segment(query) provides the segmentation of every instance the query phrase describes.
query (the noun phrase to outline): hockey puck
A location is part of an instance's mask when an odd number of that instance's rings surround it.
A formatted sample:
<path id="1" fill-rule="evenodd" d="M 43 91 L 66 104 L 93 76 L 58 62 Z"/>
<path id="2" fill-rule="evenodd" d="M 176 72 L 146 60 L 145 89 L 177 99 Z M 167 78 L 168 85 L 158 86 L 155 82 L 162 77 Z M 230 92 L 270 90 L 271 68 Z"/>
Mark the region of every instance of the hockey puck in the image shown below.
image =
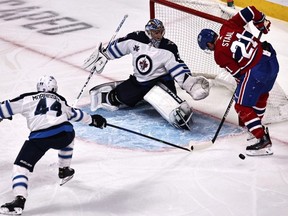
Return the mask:
<path id="1" fill-rule="evenodd" d="M 239 154 L 239 158 L 243 160 L 245 159 L 245 156 L 243 154 Z"/>

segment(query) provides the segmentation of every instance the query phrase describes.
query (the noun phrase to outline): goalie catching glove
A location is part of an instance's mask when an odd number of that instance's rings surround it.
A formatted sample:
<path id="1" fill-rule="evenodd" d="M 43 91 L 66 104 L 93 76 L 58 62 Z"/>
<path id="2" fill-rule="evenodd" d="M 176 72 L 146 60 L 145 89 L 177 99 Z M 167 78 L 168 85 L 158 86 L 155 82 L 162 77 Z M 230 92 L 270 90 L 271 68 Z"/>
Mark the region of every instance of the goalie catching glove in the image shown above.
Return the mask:
<path id="1" fill-rule="evenodd" d="M 88 125 L 91 126 L 92 126 L 103 129 L 105 126 L 106 128 L 107 123 L 106 119 L 100 115 L 91 115 L 92 121 L 93 122 Z"/>
<path id="2" fill-rule="evenodd" d="M 183 83 L 183 89 L 190 95 L 191 95 L 194 100 L 200 100 L 205 98 L 209 95 L 210 87 L 211 87 L 209 82 L 205 77 L 201 76 L 196 77 L 188 76 L 187 77 Z"/>
<path id="3" fill-rule="evenodd" d="M 102 46 L 102 42 L 99 43 L 98 49 L 93 52 L 88 59 L 86 59 L 84 63 L 83 68 L 86 69 L 90 70 L 92 73 L 95 72 L 99 74 L 102 73 L 103 70 L 105 66 L 108 61 L 109 58 L 108 57 L 105 53 L 105 49 Z"/>

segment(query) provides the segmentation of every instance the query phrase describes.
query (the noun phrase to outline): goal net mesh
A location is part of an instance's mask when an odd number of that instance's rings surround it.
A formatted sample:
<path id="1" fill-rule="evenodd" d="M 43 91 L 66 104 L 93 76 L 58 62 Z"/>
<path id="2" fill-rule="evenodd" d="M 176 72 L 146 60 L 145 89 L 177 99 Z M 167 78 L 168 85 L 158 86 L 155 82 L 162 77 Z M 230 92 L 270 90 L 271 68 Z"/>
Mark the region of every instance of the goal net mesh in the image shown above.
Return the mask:
<path id="1" fill-rule="evenodd" d="M 207 53 L 200 49 L 197 42 L 197 37 L 200 31 L 205 28 L 213 29 L 215 32 L 219 32 L 221 26 L 224 20 L 226 20 L 233 16 L 237 11 L 219 2 L 206 0 L 150 0 L 150 12 L 151 18 L 157 18 L 161 20 L 165 27 L 165 37 L 176 43 L 178 47 L 180 55 L 195 76 L 202 75 L 209 79 L 213 80 L 213 84 L 222 86 L 231 91 L 231 97 L 237 84 L 232 76 L 232 75 L 219 67 L 215 62 L 213 57 L 213 53 Z M 266 124 L 288 120 L 288 99 L 281 87 L 276 83 L 271 91 L 263 123 Z"/>

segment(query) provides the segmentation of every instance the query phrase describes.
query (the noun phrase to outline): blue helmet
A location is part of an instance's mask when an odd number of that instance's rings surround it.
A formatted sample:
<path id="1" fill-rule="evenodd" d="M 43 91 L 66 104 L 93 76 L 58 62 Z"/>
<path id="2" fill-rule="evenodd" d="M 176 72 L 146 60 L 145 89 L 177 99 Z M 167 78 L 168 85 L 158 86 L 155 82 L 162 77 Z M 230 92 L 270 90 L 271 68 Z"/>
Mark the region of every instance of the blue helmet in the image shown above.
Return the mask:
<path id="1" fill-rule="evenodd" d="M 150 19 L 146 25 L 145 26 L 145 32 L 146 34 L 149 38 L 151 42 L 154 47 L 158 48 L 163 37 L 165 33 L 165 29 L 163 23 L 158 19 L 157 19 L 153 18 L 155 19 Z M 159 32 L 157 36 L 156 36 L 151 33 L 155 31 L 159 31 L 160 33 L 159 35 Z"/>
<path id="2" fill-rule="evenodd" d="M 164 25 L 163 25 L 162 21 L 159 20 L 159 19 L 153 18 L 155 19 L 150 19 L 146 25 L 145 26 L 145 30 L 149 35 L 150 33 L 150 31 L 157 31 L 155 30 L 165 31 Z"/>
<path id="3" fill-rule="evenodd" d="M 198 43 L 199 47 L 203 50 L 209 50 L 209 47 L 207 45 L 208 42 L 213 43 L 214 43 L 215 40 L 217 35 L 213 30 L 209 29 L 202 29 L 202 30 L 199 34 L 197 38 Z"/>

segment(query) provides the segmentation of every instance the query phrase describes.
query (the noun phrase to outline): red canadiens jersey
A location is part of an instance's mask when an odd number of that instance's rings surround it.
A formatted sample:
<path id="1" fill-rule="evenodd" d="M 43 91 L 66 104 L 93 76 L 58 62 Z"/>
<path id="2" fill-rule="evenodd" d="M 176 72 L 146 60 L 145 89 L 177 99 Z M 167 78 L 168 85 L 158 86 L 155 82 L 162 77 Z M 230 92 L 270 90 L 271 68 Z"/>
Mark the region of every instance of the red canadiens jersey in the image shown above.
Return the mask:
<path id="1" fill-rule="evenodd" d="M 258 38 L 254 37 L 250 32 L 246 30 L 244 26 L 251 21 L 257 21 L 262 19 L 264 15 L 260 12 L 253 6 L 245 8 L 238 13 L 225 23 L 223 25 L 220 30 L 220 32 L 215 45 L 214 57 L 216 62 L 220 67 L 225 68 L 229 72 L 235 77 L 238 77 L 256 65 L 259 61 L 262 55 L 263 51 L 261 44 Z"/>

